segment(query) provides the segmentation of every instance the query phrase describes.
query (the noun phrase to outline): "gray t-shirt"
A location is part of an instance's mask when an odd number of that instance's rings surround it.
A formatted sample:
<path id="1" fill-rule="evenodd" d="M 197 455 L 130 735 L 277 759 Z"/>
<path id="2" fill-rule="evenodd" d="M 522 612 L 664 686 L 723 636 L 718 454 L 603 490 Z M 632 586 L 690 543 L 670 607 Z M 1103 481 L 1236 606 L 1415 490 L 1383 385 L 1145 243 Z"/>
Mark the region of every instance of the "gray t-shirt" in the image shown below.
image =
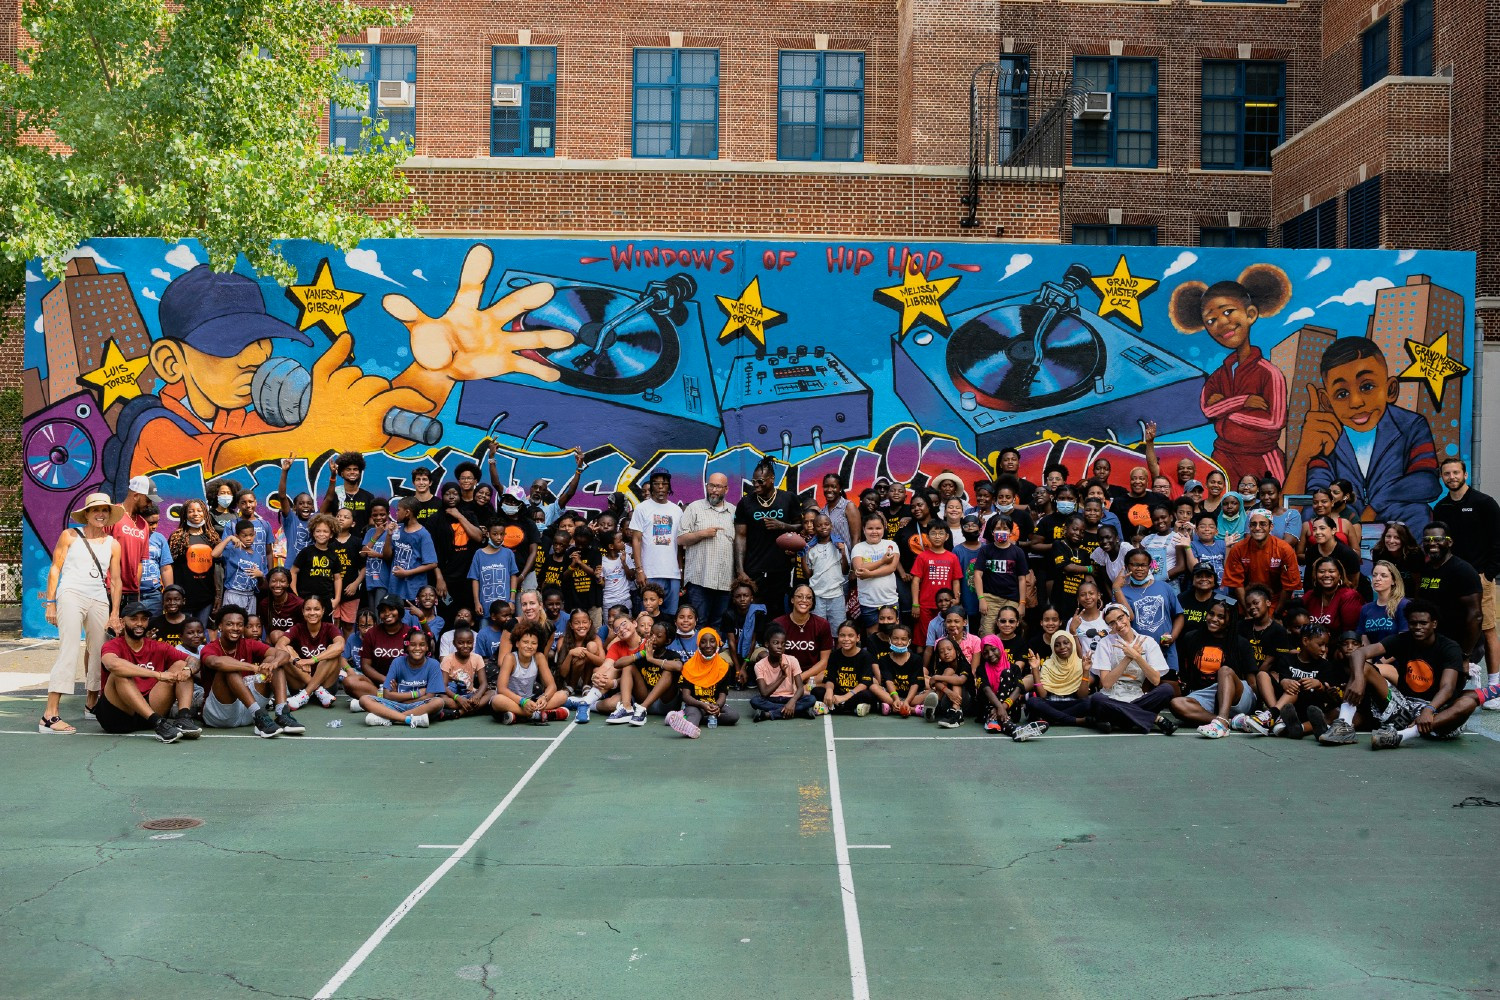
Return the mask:
<path id="1" fill-rule="evenodd" d="M 1128 662 L 1127 667 L 1112 687 L 1104 691 L 1107 697 L 1122 702 L 1132 702 L 1138 700 L 1143 694 L 1144 673 L 1139 663 L 1127 660 L 1118 636 L 1112 633 L 1101 640 L 1092 657 L 1091 666 L 1093 674 L 1100 675 L 1115 668 L 1122 662 Z M 1154 638 L 1137 633 L 1137 639 L 1146 660 L 1159 675 L 1165 675 L 1169 669 L 1160 647 Z"/>

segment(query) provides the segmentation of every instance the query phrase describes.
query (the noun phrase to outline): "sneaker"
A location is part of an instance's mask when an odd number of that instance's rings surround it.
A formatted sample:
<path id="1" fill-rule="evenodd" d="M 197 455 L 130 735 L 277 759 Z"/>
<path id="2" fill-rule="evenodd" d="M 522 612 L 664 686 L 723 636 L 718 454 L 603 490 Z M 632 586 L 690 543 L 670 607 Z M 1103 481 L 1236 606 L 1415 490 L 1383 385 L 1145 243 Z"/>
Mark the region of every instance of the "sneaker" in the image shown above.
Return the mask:
<path id="1" fill-rule="evenodd" d="M 326 688 L 320 687 L 313 692 L 320 705 L 326 709 L 333 707 L 336 699 Z"/>
<path id="2" fill-rule="evenodd" d="M 1016 728 L 1011 738 L 1016 742 L 1025 742 L 1045 734 L 1049 727 L 1045 721 L 1037 721 L 1027 723 Z"/>
<path id="3" fill-rule="evenodd" d="M 364 720 L 365 724 L 372 727 L 391 727 L 393 724 L 392 720 L 387 719 L 374 713 L 367 713 Z"/>
<path id="4" fill-rule="evenodd" d="M 496 721 L 503 725 L 513 725 L 516 721 L 516 716 L 514 712 L 506 711 L 496 717 Z"/>
<path id="5" fill-rule="evenodd" d="M 1326 718 L 1320 707 L 1314 705 L 1307 708 L 1307 716 L 1312 735 L 1316 738 L 1321 737 L 1328 728 Z"/>
<path id="6" fill-rule="evenodd" d="M 985 722 L 983 727 L 986 732 L 991 733 L 1002 733 L 1003 729 L 1002 724 L 996 719 L 991 718 Z"/>
<path id="7" fill-rule="evenodd" d="M 1357 739 L 1355 729 L 1351 724 L 1340 719 L 1336 719 L 1328 724 L 1326 729 L 1317 739 L 1320 744 L 1328 746 L 1350 745 L 1355 743 Z"/>
<path id="8" fill-rule="evenodd" d="M 1398 748 L 1402 745 L 1403 739 L 1400 732 L 1392 727 L 1385 727 L 1373 731 L 1371 735 L 1370 748 L 1373 751 Z"/>
<path id="9" fill-rule="evenodd" d="M 587 724 L 590 719 L 590 710 L 589 705 L 585 702 L 581 702 L 576 708 L 574 718 L 574 722 L 578 724 Z"/>
<path id="10" fill-rule="evenodd" d="M 190 714 L 183 713 L 177 716 L 173 721 L 184 739 L 198 739 L 202 734 L 202 729 Z"/>
<path id="11" fill-rule="evenodd" d="M 760 709 L 755 709 L 752 713 L 752 723 L 758 723 L 769 720 L 771 717 L 770 713 Z"/>
<path id="12" fill-rule="evenodd" d="M 1166 736 L 1170 736 L 1174 735 L 1178 728 L 1178 724 L 1173 716 L 1166 712 L 1158 713 L 1153 728 L 1158 732 Z"/>
<path id="13" fill-rule="evenodd" d="M 999 725 L 999 732 L 1008 737 L 1014 738 L 1017 728 L 1016 724 L 1012 721 L 1008 721 Z"/>
<path id="14" fill-rule="evenodd" d="M 633 711 L 628 721 L 631 726 L 638 727 L 644 727 L 647 723 L 647 711 L 644 707 L 636 706 Z"/>
<path id="15" fill-rule="evenodd" d="M 1263 736 L 1271 735 L 1271 719 L 1269 713 L 1261 711 L 1244 717 L 1247 730 L 1252 733 Z"/>
<path id="16" fill-rule="evenodd" d="M 425 714 L 408 715 L 405 720 L 406 724 L 412 728 L 428 728 L 430 724 L 429 716 Z"/>
<path id="17" fill-rule="evenodd" d="M 296 693 L 287 699 L 286 706 L 288 711 L 294 711 L 299 710 L 307 705 L 311 698 L 310 694 L 306 690 Z"/>
<path id="18" fill-rule="evenodd" d="M 567 721 L 569 718 L 569 711 L 565 708 L 560 707 L 544 713 L 551 721 Z"/>
<path id="19" fill-rule="evenodd" d="M 690 739 L 697 739 L 700 735 L 701 731 L 699 727 L 687 720 L 683 712 L 674 710 L 666 715 L 667 723 L 673 730 Z"/>
<path id="20" fill-rule="evenodd" d="M 936 712 L 940 699 L 937 692 L 933 691 L 927 693 L 923 701 L 922 716 L 925 722 L 933 722 L 936 718 Z"/>
<path id="21" fill-rule="evenodd" d="M 955 729 L 962 725 L 964 720 L 962 715 L 957 709 L 949 708 L 942 715 L 937 723 L 940 728 L 949 729 Z"/>
<path id="22" fill-rule="evenodd" d="M 253 725 L 256 735 L 262 738 L 272 738 L 280 735 L 281 729 L 270 712 L 262 708 L 254 714 Z"/>
<path id="23" fill-rule="evenodd" d="M 620 704 L 608 715 L 605 721 L 607 725 L 616 725 L 628 723 L 631 720 L 632 714 L 631 710 Z"/>
<path id="24" fill-rule="evenodd" d="M 530 723 L 534 726 L 548 726 L 550 713 L 539 710 L 531 713 L 529 719 Z"/>
<path id="25" fill-rule="evenodd" d="M 97 721 L 96 715 L 92 709 L 86 706 L 83 713 L 83 718 L 87 721 Z"/>
<path id="26" fill-rule="evenodd" d="M 1273 735 L 1280 735 L 1292 739 L 1302 739 L 1306 735 L 1302 727 L 1301 718 L 1294 705 L 1289 704 L 1281 709 L 1280 713 L 1281 719 L 1279 726 L 1280 732 L 1273 730 Z"/>
<path id="27" fill-rule="evenodd" d="M 829 714 L 828 706 L 823 701 L 815 701 L 811 711 L 812 717 L 820 717 Z"/>
<path id="28" fill-rule="evenodd" d="M 359 699 L 350 697 L 349 706 L 349 712 L 357 713 L 365 711 L 361 705 Z"/>
<path id="29" fill-rule="evenodd" d="M 288 709 L 276 714 L 275 721 L 280 728 L 282 733 L 290 735 L 304 735 L 305 727 L 296 720 L 290 713 L 290 706 L 288 702 Z"/>
<path id="30" fill-rule="evenodd" d="M 856 717 L 864 717 L 869 715 L 870 711 L 870 705 L 867 703 L 861 703 L 856 706 L 855 713 Z"/>
<path id="31" fill-rule="evenodd" d="M 1209 723 L 1199 726 L 1197 730 L 1200 736 L 1211 739 L 1219 739 L 1227 735 L 1230 730 L 1225 725 L 1221 719 L 1216 718 Z M 1237 718 L 1246 718 L 1242 715 Z"/>
<path id="32" fill-rule="evenodd" d="M 1229 731 L 1245 733 L 1253 731 L 1250 724 L 1251 720 L 1250 716 L 1244 713 L 1240 713 L 1233 716 L 1229 724 Z"/>
<path id="33" fill-rule="evenodd" d="M 182 735 L 181 731 L 175 721 L 163 717 L 155 727 L 155 734 L 159 741 L 170 744 L 179 740 Z"/>

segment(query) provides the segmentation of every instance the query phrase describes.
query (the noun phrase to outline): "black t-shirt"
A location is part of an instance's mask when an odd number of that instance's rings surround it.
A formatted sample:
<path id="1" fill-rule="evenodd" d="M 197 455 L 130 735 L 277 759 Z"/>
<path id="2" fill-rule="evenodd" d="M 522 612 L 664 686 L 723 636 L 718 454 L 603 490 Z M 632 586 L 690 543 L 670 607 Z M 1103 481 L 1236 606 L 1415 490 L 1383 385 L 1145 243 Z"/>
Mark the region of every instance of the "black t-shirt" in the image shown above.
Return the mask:
<path id="1" fill-rule="evenodd" d="M 1264 629 L 1257 629 L 1250 621 L 1240 622 L 1240 632 L 1249 644 L 1255 659 L 1257 670 L 1268 658 L 1273 660 L 1282 655 L 1294 655 L 1300 647 L 1298 643 L 1285 627 L 1273 620 Z"/>
<path id="2" fill-rule="evenodd" d="M 441 500 L 434 494 L 426 500 L 416 500 L 417 507 L 415 511 L 418 521 L 424 523 L 443 508 Z"/>
<path id="3" fill-rule="evenodd" d="M 571 563 L 571 554 L 574 549 L 570 546 L 559 552 L 550 547 L 540 555 L 536 565 L 537 589 L 543 591 L 551 587 L 563 589 L 568 568 Z"/>
<path id="4" fill-rule="evenodd" d="M 1416 578 L 1417 594 L 1407 596 L 1420 596 L 1434 603 L 1439 609 L 1438 630 L 1442 635 L 1457 642 L 1464 638 L 1467 611 L 1463 603 L 1463 598 L 1481 595 L 1481 578 L 1470 563 L 1455 555 L 1451 557 L 1438 568 L 1427 564 Z"/>
<path id="5" fill-rule="evenodd" d="M 1063 539 L 1067 522 L 1075 515 L 1071 514 L 1066 515 L 1051 513 L 1043 516 L 1036 524 L 1034 533 L 1029 537 L 1045 543 L 1053 544 Z M 1050 574 L 1051 551 L 1044 553 L 1037 552 L 1030 554 L 1030 563 L 1033 571 L 1037 573 L 1039 580 Z"/>
<path id="6" fill-rule="evenodd" d="M 578 552 L 580 564 L 573 564 L 571 559 L 563 574 L 564 606 L 568 611 L 600 607 L 602 602 L 602 585 L 594 573 L 601 563 L 598 549 L 574 546 L 569 552 Z"/>
<path id="7" fill-rule="evenodd" d="M 1440 688 L 1444 672 L 1452 671 L 1461 676 L 1466 658 L 1457 643 L 1443 634 L 1438 634 L 1431 645 L 1420 646 L 1407 631 L 1381 643 L 1386 653 L 1395 661 L 1398 676 L 1397 687 L 1405 695 L 1431 702 Z M 1455 695 L 1460 692 L 1461 686 L 1456 678 L 1453 690 Z"/>
<path id="8" fill-rule="evenodd" d="M 788 569 L 788 557 L 774 542 L 782 532 L 764 526 L 764 522 L 774 520 L 796 524 L 799 512 L 794 496 L 786 491 L 778 489 L 769 503 L 764 503 L 754 492 L 746 493 L 736 506 L 734 524 L 746 526 L 744 569 L 749 576 Z"/>
<path id="9" fill-rule="evenodd" d="M 912 684 L 921 678 L 921 664 L 917 657 L 908 653 L 905 663 L 897 663 L 890 652 L 887 650 L 876 654 L 875 665 L 879 670 L 883 685 L 888 692 L 897 697 L 904 697 Z"/>
<path id="10" fill-rule="evenodd" d="M 1065 539 L 1059 539 L 1053 541 L 1051 576 L 1052 580 L 1051 601 L 1062 617 L 1069 618 L 1077 608 L 1077 593 L 1082 580 L 1091 579 L 1092 560 Z M 1087 572 L 1068 571 L 1068 567 L 1081 568 Z"/>
<path id="11" fill-rule="evenodd" d="M 149 635 L 164 643 L 175 646 L 180 645 L 185 627 L 189 620 L 193 620 L 190 616 L 184 615 L 181 621 L 175 623 L 171 622 L 162 614 L 158 614 L 151 619 L 148 628 Z"/>
<path id="12" fill-rule="evenodd" d="M 1178 598 L 1184 614 L 1184 632 L 1193 630 L 1202 625 L 1206 617 L 1209 607 L 1218 599 L 1211 592 L 1208 598 L 1200 600 L 1194 596 L 1192 589 Z M 1242 635 L 1245 632 L 1242 626 Z"/>
<path id="13" fill-rule="evenodd" d="M 862 649 L 858 649 L 852 656 L 847 656 L 836 647 L 830 655 L 826 677 L 828 682 L 832 684 L 834 693 L 841 695 L 862 684 L 867 686 L 873 684 L 873 665 L 869 654 Z"/>
<path id="14" fill-rule="evenodd" d="M 921 552 L 931 550 L 927 537 L 927 528 L 936 523 L 935 519 L 929 521 L 926 527 L 913 519 L 896 532 L 893 540 L 897 545 L 901 568 L 910 574 L 916 558 Z"/>
<path id="15" fill-rule="evenodd" d="M 327 549 L 321 550 L 311 543 L 298 554 L 294 563 L 297 573 L 297 593 L 302 599 L 314 594 L 322 598 L 326 608 L 331 606 L 335 574 L 339 572 L 340 561 L 334 544 L 330 543 Z"/>
<path id="16" fill-rule="evenodd" d="M 1024 667 L 1028 664 L 1028 655 L 1031 648 L 1024 637 L 1019 632 L 1008 640 L 997 635 L 1005 649 L 1008 658 L 1013 665 L 1020 665 Z M 1044 659 L 1051 654 L 1050 648 L 1038 653 Z"/>
<path id="17" fill-rule="evenodd" d="M 215 584 L 215 567 L 222 564 L 210 555 L 213 545 L 207 534 L 188 534 L 182 554 L 173 558 L 173 582 L 183 588 L 185 593 L 184 610 L 190 613 L 213 604 L 217 596 Z M 207 567 L 203 572 L 194 572 L 189 566 L 193 561 Z M 198 552 L 192 551 L 197 546 Z"/>
<path id="18" fill-rule="evenodd" d="M 336 538 L 330 541 L 329 546 L 337 558 L 338 570 L 343 579 L 343 595 L 347 600 L 350 595 L 350 587 L 355 576 L 363 571 L 367 558 L 359 552 L 362 547 L 361 537 L 352 533 L 347 541 L 340 542 Z"/>
<path id="19" fill-rule="evenodd" d="M 1211 636 L 1206 629 L 1200 628 L 1184 636 L 1178 646 L 1178 675 L 1185 691 L 1198 690 L 1217 683 L 1217 672 L 1226 665 L 1242 678 L 1247 678 L 1258 668 L 1260 661 L 1256 659 L 1250 643 L 1243 636 L 1231 635 L 1223 638 Z"/>
<path id="20" fill-rule="evenodd" d="M 1110 508 L 1120 521 L 1123 536 L 1129 538 L 1142 531 L 1150 531 L 1152 527 L 1152 519 L 1156 510 L 1165 510 L 1171 512 L 1172 506 L 1169 500 L 1159 494 L 1148 490 L 1142 497 L 1136 498 L 1127 494 L 1117 498 L 1111 503 Z"/>
<path id="21" fill-rule="evenodd" d="M 1342 688 L 1347 681 L 1348 673 L 1347 666 L 1333 661 L 1327 658 L 1321 658 L 1308 662 L 1303 662 L 1297 653 L 1278 653 L 1275 659 L 1275 672 L 1279 678 L 1296 680 L 1315 679 L 1332 688 Z"/>
<path id="22" fill-rule="evenodd" d="M 998 548 L 991 542 L 986 542 L 981 548 L 976 558 L 981 570 L 984 595 L 1014 601 L 1018 600 L 1020 578 L 1029 572 L 1029 564 L 1023 549 L 1013 541 L 1004 548 Z"/>
<path id="23" fill-rule="evenodd" d="M 473 589 L 466 585 L 474 554 L 483 546 L 483 539 L 470 535 L 457 518 L 444 508 L 426 521 L 423 526 L 431 533 L 438 560 L 438 567 L 449 587 L 450 595 L 456 597 Z M 464 517 L 474 524 L 472 513 L 464 511 Z M 460 599 L 460 603 L 465 604 L 469 602 Z"/>
<path id="24" fill-rule="evenodd" d="M 362 539 L 369 523 L 370 515 L 370 507 L 374 500 L 374 494 L 364 488 L 360 488 L 352 493 L 346 495 L 341 505 L 334 493 L 335 513 L 339 505 L 351 511 L 355 522 L 353 535 Z"/>
<path id="25" fill-rule="evenodd" d="M 1500 573 L 1500 507 L 1494 498 L 1482 493 L 1470 486 L 1460 500 L 1454 500 L 1446 493 L 1433 507 L 1433 517 L 1447 525 L 1455 545 L 1463 551 L 1465 559 L 1478 571 L 1493 579 Z"/>

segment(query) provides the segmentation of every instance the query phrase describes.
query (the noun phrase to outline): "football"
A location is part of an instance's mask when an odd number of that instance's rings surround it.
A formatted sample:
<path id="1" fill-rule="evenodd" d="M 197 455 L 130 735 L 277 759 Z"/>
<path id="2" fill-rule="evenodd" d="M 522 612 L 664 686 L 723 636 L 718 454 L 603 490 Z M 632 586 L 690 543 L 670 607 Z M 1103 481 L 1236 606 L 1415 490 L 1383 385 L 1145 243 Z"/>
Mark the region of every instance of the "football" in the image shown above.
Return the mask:
<path id="1" fill-rule="evenodd" d="M 808 541 L 801 533 L 793 531 L 780 534 L 775 541 L 778 547 L 787 552 L 794 553 L 802 551 L 806 546 Z"/>

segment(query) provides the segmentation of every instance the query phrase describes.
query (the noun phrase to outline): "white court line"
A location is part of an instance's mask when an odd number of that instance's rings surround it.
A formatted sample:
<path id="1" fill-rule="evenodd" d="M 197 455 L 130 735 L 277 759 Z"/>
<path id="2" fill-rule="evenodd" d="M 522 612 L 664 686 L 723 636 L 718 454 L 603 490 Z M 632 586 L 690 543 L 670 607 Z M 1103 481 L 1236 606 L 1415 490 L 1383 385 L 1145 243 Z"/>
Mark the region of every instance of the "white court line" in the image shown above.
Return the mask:
<path id="1" fill-rule="evenodd" d="M 553 737 L 501 736 L 338 736 L 288 735 L 274 738 L 281 742 L 290 743 L 320 741 L 378 741 L 424 743 L 436 742 L 551 742 Z M 152 733 L 143 731 L 129 734 L 115 734 L 79 730 L 75 735 L 97 737 L 157 739 Z M 266 739 L 250 733 L 232 733 L 205 729 L 204 738 L 212 740 L 225 739 Z M 36 730 L 0 730 L 0 735 L 48 736 L 56 739 L 59 734 L 42 734 Z"/>
<path id="2" fill-rule="evenodd" d="M 32 641 L 28 644 L 5 649 L 0 649 L 0 655 L 6 655 L 6 654 L 34 649 L 55 641 L 55 640 L 40 639 Z"/>
<path id="3" fill-rule="evenodd" d="M 832 717 L 824 715 L 825 740 L 829 778 L 829 795 L 848 951 L 853 1000 L 869 1000 L 869 991 L 861 929 L 842 805 Z"/>
<path id="4" fill-rule="evenodd" d="M 569 724 L 549 745 L 500 802 L 459 847 L 430 875 L 406 897 L 339 970 L 315 995 L 313 1000 L 328 1000 L 364 962 L 383 940 L 430 890 L 460 861 L 470 852 L 475 845 L 500 817 L 560 745 L 577 727 Z"/>

